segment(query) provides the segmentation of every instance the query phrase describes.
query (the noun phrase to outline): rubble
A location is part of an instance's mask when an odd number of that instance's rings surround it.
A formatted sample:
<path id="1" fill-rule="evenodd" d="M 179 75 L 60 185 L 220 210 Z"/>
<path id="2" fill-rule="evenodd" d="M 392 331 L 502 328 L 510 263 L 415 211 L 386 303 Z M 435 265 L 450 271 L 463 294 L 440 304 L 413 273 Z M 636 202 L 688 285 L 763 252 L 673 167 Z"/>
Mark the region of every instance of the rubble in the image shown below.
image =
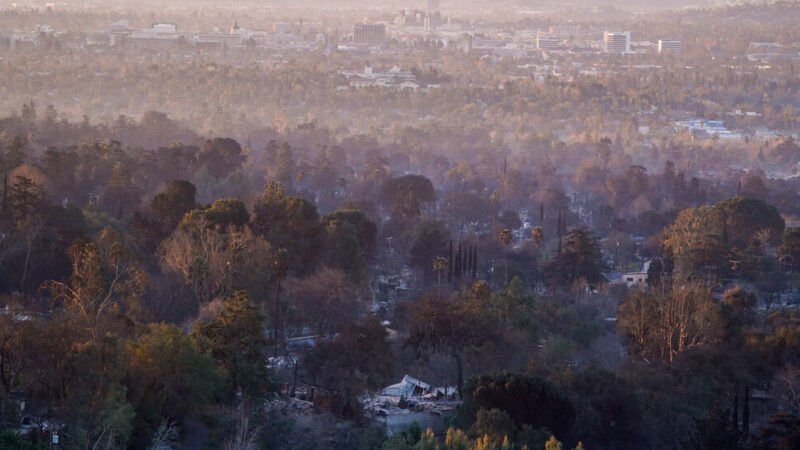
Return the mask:
<path id="1" fill-rule="evenodd" d="M 388 386 L 376 394 L 366 395 L 361 398 L 361 402 L 366 415 L 384 423 L 390 435 L 404 428 L 414 422 L 433 428 L 441 426 L 443 417 L 452 414 L 461 402 L 457 393 L 457 388 L 453 386 L 439 387 L 432 388 L 429 384 L 405 374 L 401 382 Z"/>

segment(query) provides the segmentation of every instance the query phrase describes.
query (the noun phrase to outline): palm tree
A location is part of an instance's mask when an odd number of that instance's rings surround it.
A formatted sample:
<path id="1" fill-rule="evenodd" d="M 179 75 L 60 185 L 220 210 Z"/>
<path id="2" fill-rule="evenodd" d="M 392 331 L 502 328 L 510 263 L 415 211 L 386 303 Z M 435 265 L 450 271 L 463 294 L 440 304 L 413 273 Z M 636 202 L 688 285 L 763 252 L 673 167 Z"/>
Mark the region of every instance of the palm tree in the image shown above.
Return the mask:
<path id="1" fill-rule="evenodd" d="M 512 234 L 510 229 L 503 229 L 499 234 L 499 238 L 500 242 L 504 245 L 506 249 L 505 260 L 505 274 L 504 283 L 507 282 L 508 276 L 508 250 L 510 245 L 512 241 Z"/>
<path id="2" fill-rule="evenodd" d="M 531 236 L 533 241 L 537 248 L 537 250 L 544 238 L 544 232 L 542 227 L 540 226 L 535 226 L 531 231 Z"/>
<path id="3" fill-rule="evenodd" d="M 436 257 L 433 261 L 433 267 L 434 271 L 438 273 L 438 286 L 441 287 L 441 283 L 442 273 L 448 271 L 449 267 L 449 262 L 447 258 L 443 257 Z"/>

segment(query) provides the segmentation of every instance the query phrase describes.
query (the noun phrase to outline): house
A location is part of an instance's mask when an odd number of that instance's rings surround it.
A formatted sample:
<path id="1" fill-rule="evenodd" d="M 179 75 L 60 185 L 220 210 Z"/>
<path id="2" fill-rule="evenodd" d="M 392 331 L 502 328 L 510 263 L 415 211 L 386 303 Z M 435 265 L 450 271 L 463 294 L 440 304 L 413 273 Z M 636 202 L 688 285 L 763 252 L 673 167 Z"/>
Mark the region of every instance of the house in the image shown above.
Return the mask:
<path id="1" fill-rule="evenodd" d="M 408 375 L 405 375 L 400 383 L 388 386 L 382 390 L 381 395 L 389 397 L 402 397 L 400 398 L 417 397 L 422 396 L 430 393 L 431 389 L 430 385 L 414 378 Z"/>
<path id="2" fill-rule="evenodd" d="M 622 280 L 626 283 L 629 288 L 641 287 L 645 287 L 647 285 L 648 271 L 650 265 L 650 261 L 647 261 L 642 267 L 639 271 L 633 272 L 627 272 L 622 274 Z"/>
<path id="3" fill-rule="evenodd" d="M 639 272 L 635 272 L 623 273 L 623 278 L 627 285 L 627 286 L 632 288 L 635 287 L 646 286 L 647 282 L 647 271 Z"/>

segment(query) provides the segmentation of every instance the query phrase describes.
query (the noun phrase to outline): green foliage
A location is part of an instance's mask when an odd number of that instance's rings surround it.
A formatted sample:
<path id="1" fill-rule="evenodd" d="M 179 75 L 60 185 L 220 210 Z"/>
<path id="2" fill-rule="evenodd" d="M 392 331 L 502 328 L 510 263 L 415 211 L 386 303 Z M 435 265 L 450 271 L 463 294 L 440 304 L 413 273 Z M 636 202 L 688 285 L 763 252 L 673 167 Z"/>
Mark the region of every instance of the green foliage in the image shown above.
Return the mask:
<path id="1" fill-rule="evenodd" d="M 467 430 L 474 424 L 477 419 L 477 415 L 479 408 L 475 402 L 461 402 L 456 408 L 452 415 L 444 419 L 445 425 L 451 428 L 462 430 Z"/>
<path id="2" fill-rule="evenodd" d="M 195 198 L 196 194 L 196 188 L 191 182 L 184 180 L 172 180 L 164 191 L 155 195 L 149 205 L 151 210 L 165 226 L 169 230 L 174 229 L 186 213 L 197 207 Z"/>
<path id="3" fill-rule="evenodd" d="M 757 199 L 739 197 L 721 202 L 716 205 L 684 210 L 679 215 L 674 224 L 665 231 L 663 243 L 665 250 L 675 258 L 677 270 L 687 275 L 712 274 L 719 276 L 735 275 L 748 278 L 757 277 L 759 273 L 764 271 L 763 262 L 769 260 L 765 256 L 765 246 L 777 242 L 784 231 L 784 221 L 775 207 Z"/>
<path id="4" fill-rule="evenodd" d="M 438 450 L 438 444 L 432 429 L 428 428 L 424 433 L 422 433 L 421 437 L 417 443 L 414 447 L 414 450 Z"/>
<path id="5" fill-rule="evenodd" d="M 247 395 L 258 396 L 273 388 L 266 365 L 266 340 L 264 336 L 264 319 L 245 291 L 236 291 L 233 296 L 225 300 L 223 309 L 209 322 L 197 322 L 191 334 L 192 340 L 200 351 L 211 356 L 215 362 L 228 376 L 232 384 L 233 391 L 239 388 Z"/>
<path id="6" fill-rule="evenodd" d="M 73 264 L 73 271 L 69 284 L 56 281 L 47 282 L 43 287 L 50 291 L 52 297 L 85 317 L 89 317 L 96 321 L 104 314 L 109 313 L 135 316 L 140 310 L 140 300 L 149 281 L 147 273 L 139 264 L 135 255 L 121 234 L 110 228 L 105 228 L 89 242 L 76 241 L 70 248 Z"/>
<path id="7" fill-rule="evenodd" d="M 408 187 L 405 191 L 401 189 L 397 191 L 395 202 L 392 211 L 392 218 L 404 218 L 406 219 L 419 217 L 421 214 L 421 210 L 414 187 L 413 185 Z"/>
<path id="8" fill-rule="evenodd" d="M 746 248 L 752 244 L 758 233 L 764 230 L 769 230 L 770 234 L 768 240 L 771 244 L 778 242 L 784 231 L 785 222 L 776 208 L 762 200 L 751 198 L 738 197 L 717 203 L 714 208 L 720 211 L 724 220 L 726 243 L 732 247 L 741 248 Z"/>
<path id="9" fill-rule="evenodd" d="M 373 426 L 366 429 L 361 435 L 359 439 L 358 450 L 380 450 L 387 438 L 384 428 L 379 426 Z"/>
<path id="10" fill-rule="evenodd" d="M 800 448 L 800 417 L 783 412 L 779 412 L 770 416 L 769 421 L 761 430 L 756 440 L 755 448 L 758 450 L 766 450 L 770 449 L 783 450 L 788 450 Z"/>
<path id="11" fill-rule="evenodd" d="M 407 344 L 414 348 L 418 353 L 429 352 L 451 355 L 455 358 L 458 371 L 458 385 L 460 393 L 463 382 L 463 355 L 467 352 L 499 339 L 499 333 L 492 321 L 492 317 L 488 313 L 490 290 L 487 283 L 481 281 L 474 284 L 472 290 L 466 290 L 449 299 L 435 295 L 424 295 L 409 305 L 411 314 Z"/>
<path id="12" fill-rule="evenodd" d="M 304 365 L 308 371 L 314 384 L 333 393 L 337 400 L 332 409 L 335 414 L 348 416 L 359 415 L 361 411 L 358 396 L 366 389 L 376 389 L 385 385 L 393 374 L 394 359 L 391 347 L 387 339 L 388 332 L 376 317 L 368 317 L 359 323 L 345 326 L 333 340 L 320 342 L 307 354 Z"/>
<path id="13" fill-rule="evenodd" d="M 105 400 L 101 408 L 99 408 L 99 415 L 98 419 L 100 431 L 96 431 L 95 435 L 99 434 L 95 441 L 100 445 L 104 445 L 107 447 L 125 448 L 133 432 L 135 413 L 133 406 L 127 402 L 124 391 L 117 391 L 111 393 Z"/>
<path id="14" fill-rule="evenodd" d="M 732 308 L 736 312 L 741 315 L 749 313 L 757 306 L 758 299 L 756 294 L 754 292 L 745 290 L 742 286 L 738 286 L 727 290 L 723 293 L 722 302 Z"/>
<path id="15" fill-rule="evenodd" d="M 794 228 L 787 228 L 784 233 L 781 243 L 777 250 L 778 258 L 785 270 L 800 273 L 800 227 L 796 227 Z"/>
<path id="16" fill-rule="evenodd" d="M 469 442 L 466 434 L 461 430 L 450 427 L 447 431 L 445 443 L 445 450 L 469 450 Z"/>
<path id="17" fill-rule="evenodd" d="M 337 220 L 328 223 L 326 230 L 327 254 L 326 256 L 327 264 L 331 267 L 339 269 L 347 273 L 352 281 L 357 282 L 364 279 L 366 267 L 366 261 L 359 245 L 356 228 L 351 224 L 344 221 Z"/>
<path id="18" fill-rule="evenodd" d="M 357 320 L 364 310 L 364 303 L 361 294 L 360 286 L 352 282 L 342 270 L 325 268 L 310 276 L 302 279 L 289 279 L 286 284 L 286 297 L 291 299 L 289 314 L 297 327 L 306 326 L 322 336 L 332 335 L 340 330 L 344 326 Z"/>
<path id="19" fill-rule="evenodd" d="M 766 325 L 770 332 L 761 334 L 751 335 L 749 344 L 770 367 L 779 367 L 789 364 L 800 366 L 800 311 L 794 310 L 778 310 L 768 316 Z"/>
<path id="20" fill-rule="evenodd" d="M 503 442 L 504 439 L 508 437 L 514 439 L 517 433 L 517 428 L 511 417 L 505 411 L 494 408 L 489 410 L 483 409 L 478 410 L 475 423 L 470 427 L 469 432 L 473 437 L 481 437 L 488 436 L 490 441 L 498 444 Z"/>
<path id="21" fill-rule="evenodd" d="M 373 255 L 376 250 L 376 244 L 377 226 L 366 216 L 365 212 L 357 209 L 340 209 L 325 215 L 320 221 L 327 226 L 333 223 L 340 222 L 346 222 L 353 226 L 355 230 L 355 234 L 360 248 L 366 256 Z"/>
<path id="22" fill-rule="evenodd" d="M 8 429 L 0 430 L 0 448 L 7 450 L 46 450 L 48 447 L 47 443 L 41 442 L 37 445 L 32 443 L 21 436 L 17 433 Z"/>
<path id="23" fill-rule="evenodd" d="M 229 138 L 216 138 L 206 141 L 198 157 L 198 161 L 213 177 L 218 179 L 226 177 L 229 173 L 241 167 L 241 165 L 245 160 L 240 144 L 234 140 Z"/>
<path id="24" fill-rule="evenodd" d="M 534 318 L 536 303 L 536 297 L 534 293 L 526 291 L 525 283 L 519 278 L 514 276 L 506 286 L 502 289 L 497 291 L 492 294 L 492 303 L 493 311 L 498 317 L 500 323 L 507 324 L 526 331 L 530 336 L 535 336 L 537 330 L 534 322 Z"/>
<path id="25" fill-rule="evenodd" d="M 419 424 L 415 421 L 400 433 L 394 435 L 384 442 L 381 448 L 383 450 L 411 450 L 421 440 L 423 432 Z"/>
<path id="26" fill-rule="evenodd" d="M 447 252 L 447 245 L 449 238 L 448 234 L 442 223 L 429 220 L 421 222 L 417 230 L 416 237 L 410 250 L 411 262 L 416 267 L 422 268 L 426 276 L 433 275 L 432 265 L 429 263 L 436 257 L 441 256 L 445 256 Z"/>
<path id="27" fill-rule="evenodd" d="M 736 428 L 730 417 L 730 412 L 714 408 L 706 419 L 696 420 L 696 427 L 693 433 L 682 442 L 682 449 L 687 450 L 726 449 L 736 450 L 745 448 L 742 439 L 742 435 Z"/>
<path id="28" fill-rule="evenodd" d="M 415 200 L 424 203 L 430 203 L 436 201 L 436 193 L 432 183 L 428 178 L 420 175 L 405 175 L 397 178 L 391 178 L 385 181 L 381 187 L 381 202 L 385 205 L 390 205 L 398 199 L 401 194 L 404 202 L 406 199 L 406 194 L 413 189 Z M 395 208 L 399 207 L 395 202 Z"/>
<path id="29" fill-rule="evenodd" d="M 521 446 L 526 446 L 530 449 L 539 449 L 543 448 L 546 442 L 552 437 L 552 433 L 546 428 L 539 428 L 535 429 L 529 425 L 524 425 L 518 435 L 518 444 Z"/>
<path id="30" fill-rule="evenodd" d="M 225 379 L 214 366 L 211 357 L 203 354 L 194 347 L 190 339 L 177 326 L 160 323 L 150 323 L 140 337 L 128 343 L 127 350 L 128 355 L 127 384 L 129 388 L 129 397 L 135 401 L 134 406 L 137 412 L 135 443 L 140 442 L 165 419 L 182 420 L 189 414 L 197 411 L 215 400 Z"/>
<path id="31" fill-rule="evenodd" d="M 569 435 L 584 442 L 591 448 L 607 448 L 634 449 L 642 446 L 641 426 L 641 410 L 635 390 L 623 379 L 612 372 L 593 366 L 577 371 L 567 369 L 554 377 L 561 390 L 567 393 L 575 408 L 576 414 L 575 422 Z"/>
<path id="32" fill-rule="evenodd" d="M 580 280 L 594 285 L 604 281 L 603 272 L 607 270 L 606 264 L 604 263 L 600 246 L 598 239 L 591 234 L 588 228 L 576 228 L 568 231 L 564 241 L 562 252 L 547 268 L 551 281 L 556 286 L 569 287 L 571 283 Z"/>
<path id="33" fill-rule="evenodd" d="M 134 181 L 129 167 L 119 161 L 113 168 L 103 195 L 103 208 L 119 220 L 125 211 L 127 211 L 130 206 L 138 203 L 140 199 L 140 190 Z"/>
<path id="34" fill-rule="evenodd" d="M 506 412 L 514 421 L 518 427 L 528 424 L 534 428 L 545 427 L 558 434 L 565 434 L 574 421 L 575 417 L 575 411 L 570 401 L 565 395 L 544 379 L 516 372 L 501 372 L 493 374 L 486 374 L 469 378 L 465 384 L 464 391 L 465 401 L 473 402 L 481 409 L 487 410 L 498 409 Z"/>
<path id="35" fill-rule="evenodd" d="M 241 200 L 234 198 L 218 199 L 208 208 L 203 211 L 204 215 L 212 225 L 220 228 L 235 227 L 241 227 L 248 223 L 250 219 L 250 215 L 245 205 Z"/>
<path id="36" fill-rule="evenodd" d="M 272 182 L 265 186 L 264 194 L 258 197 L 255 203 L 251 226 L 254 232 L 266 238 L 274 248 L 286 248 L 290 259 L 289 266 L 292 271 L 302 274 L 311 273 L 320 262 L 319 254 L 324 245 L 324 230 L 320 222 L 317 210 L 314 204 L 303 198 L 286 196 L 282 184 L 278 182 Z"/>
<path id="37" fill-rule="evenodd" d="M 446 197 L 442 206 L 442 211 L 446 212 L 452 219 L 462 224 L 470 222 L 485 221 L 491 213 L 491 205 L 487 199 L 472 192 L 453 192 Z"/>

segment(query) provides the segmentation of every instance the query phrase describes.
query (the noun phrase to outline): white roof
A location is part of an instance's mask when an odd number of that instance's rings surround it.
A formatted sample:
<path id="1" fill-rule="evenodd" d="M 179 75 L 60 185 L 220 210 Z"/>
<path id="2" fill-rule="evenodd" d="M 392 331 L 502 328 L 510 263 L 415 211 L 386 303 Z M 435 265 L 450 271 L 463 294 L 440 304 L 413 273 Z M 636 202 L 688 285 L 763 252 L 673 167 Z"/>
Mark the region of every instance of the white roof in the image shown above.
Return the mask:
<path id="1" fill-rule="evenodd" d="M 382 390 L 381 395 L 397 397 L 409 397 L 413 395 L 416 388 L 420 388 L 422 391 L 426 392 L 430 389 L 430 385 L 427 384 L 408 375 L 405 375 L 400 383 L 388 386 Z"/>

